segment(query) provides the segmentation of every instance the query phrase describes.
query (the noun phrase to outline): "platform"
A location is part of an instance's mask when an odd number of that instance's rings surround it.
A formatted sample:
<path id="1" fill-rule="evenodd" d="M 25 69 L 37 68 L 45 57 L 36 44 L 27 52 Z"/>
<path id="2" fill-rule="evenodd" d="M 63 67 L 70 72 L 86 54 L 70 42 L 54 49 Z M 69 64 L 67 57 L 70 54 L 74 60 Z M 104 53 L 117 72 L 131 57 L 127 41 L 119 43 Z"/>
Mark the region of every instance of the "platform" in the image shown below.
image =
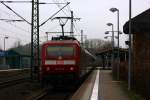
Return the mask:
<path id="1" fill-rule="evenodd" d="M 111 75 L 111 70 L 95 70 L 87 79 L 81 86 L 77 91 L 72 97 L 71 100 L 129 100 L 128 96 L 122 91 L 118 83 L 118 81 L 113 81 Z"/>
<path id="2" fill-rule="evenodd" d="M 109 70 L 100 70 L 99 79 L 99 89 L 98 100 L 129 100 L 128 96 L 123 92 L 119 84 L 118 85 L 119 81 L 114 81 L 112 80 L 111 71 Z"/>

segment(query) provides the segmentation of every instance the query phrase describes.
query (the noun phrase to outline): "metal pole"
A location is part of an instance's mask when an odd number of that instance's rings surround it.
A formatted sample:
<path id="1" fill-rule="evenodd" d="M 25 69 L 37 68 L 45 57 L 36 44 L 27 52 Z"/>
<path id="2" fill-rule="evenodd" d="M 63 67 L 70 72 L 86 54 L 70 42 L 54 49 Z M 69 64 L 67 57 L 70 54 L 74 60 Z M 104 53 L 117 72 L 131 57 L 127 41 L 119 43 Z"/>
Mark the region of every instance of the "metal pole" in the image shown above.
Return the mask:
<path id="1" fill-rule="evenodd" d="M 114 28 L 112 23 L 112 69 L 114 73 L 114 64 L 113 66 L 114 60 Z"/>
<path id="2" fill-rule="evenodd" d="M 120 71 L 119 73 L 120 69 L 119 67 L 120 63 L 120 55 L 119 42 L 119 33 L 120 35 L 119 28 L 119 10 L 117 10 L 117 24 L 118 36 L 118 52 L 117 56 L 118 60 L 117 73 L 117 78 L 119 81 L 119 77 Z"/>
<path id="3" fill-rule="evenodd" d="M 131 12 L 132 14 L 131 9 L 131 0 L 129 0 L 129 57 L 128 70 L 128 90 L 132 89 L 131 88 L 131 67 L 132 63 L 131 54 L 131 42 L 132 44 L 131 39 L 131 26 L 132 28 L 131 23 Z"/>
<path id="4" fill-rule="evenodd" d="M 4 55 L 4 61 L 3 62 L 5 66 L 6 64 L 6 57 L 5 56 L 7 55 Z M 4 54 L 6 54 L 5 51 L 5 36 L 4 39 Z"/>
<path id="5" fill-rule="evenodd" d="M 48 42 L 48 32 L 46 32 L 46 39 Z"/>
<path id="6" fill-rule="evenodd" d="M 73 22 L 74 16 L 73 15 L 73 11 L 71 11 L 71 29 L 70 36 L 74 37 L 73 36 Z"/>
<path id="7" fill-rule="evenodd" d="M 4 62 L 4 66 L 6 63 L 6 58 L 5 47 L 5 39 L 9 39 L 8 38 L 6 35 L 4 38 L 4 55 L 5 53 Z"/>
<path id="8" fill-rule="evenodd" d="M 4 53 L 5 51 L 5 36 L 4 38 Z"/>
<path id="9" fill-rule="evenodd" d="M 37 71 L 37 75 L 39 76 L 37 76 L 39 81 L 40 77 L 40 52 L 39 39 L 39 0 L 37 0 L 37 56 L 38 64 L 37 68 L 38 66 Z"/>
<path id="10" fill-rule="evenodd" d="M 62 32 L 62 36 L 64 36 L 64 26 L 65 25 L 61 24 Z"/>
<path id="11" fill-rule="evenodd" d="M 83 30 L 81 30 L 81 44 L 83 47 Z"/>
<path id="12" fill-rule="evenodd" d="M 31 32 L 31 77 L 33 80 L 34 75 L 38 80 L 39 76 L 39 71 L 40 63 L 39 48 L 39 0 L 32 0 L 32 21 L 31 25 L 32 23 Z"/>
<path id="13" fill-rule="evenodd" d="M 34 0 L 32 0 L 32 12 L 31 16 L 32 14 L 31 21 L 31 55 L 30 62 L 31 64 L 30 65 L 31 67 L 30 72 L 31 70 L 30 75 L 31 79 L 33 79 L 33 55 L 34 57 L 33 52 L 33 28 L 34 16 L 33 18 L 34 14 L 33 16 L 34 10 Z"/>

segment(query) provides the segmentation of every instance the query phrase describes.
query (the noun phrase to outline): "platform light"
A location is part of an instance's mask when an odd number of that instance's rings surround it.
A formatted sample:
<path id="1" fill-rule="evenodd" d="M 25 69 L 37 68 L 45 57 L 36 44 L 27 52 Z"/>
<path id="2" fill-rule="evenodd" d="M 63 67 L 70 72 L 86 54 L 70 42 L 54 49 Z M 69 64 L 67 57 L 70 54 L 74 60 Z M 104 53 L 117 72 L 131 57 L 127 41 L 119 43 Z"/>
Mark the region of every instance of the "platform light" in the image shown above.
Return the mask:
<path id="1" fill-rule="evenodd" d="M 109 10 L 114 13 L 117 12 L 117 24 L 118 38 L 118 44 L 116 45 L 118 45 L 117 58 L 118 62 L 117 67 L 117 80 L 119 80 L 119 76 L 120 72 L 119 74 L 120 67 L 119 69 L 120 61 L 120 53 L 119 49 L 120 51 L 119 46 L 119 33 L 120 35 L 119 26 L 119 9 L 115 8 L 110 8 Z"/>

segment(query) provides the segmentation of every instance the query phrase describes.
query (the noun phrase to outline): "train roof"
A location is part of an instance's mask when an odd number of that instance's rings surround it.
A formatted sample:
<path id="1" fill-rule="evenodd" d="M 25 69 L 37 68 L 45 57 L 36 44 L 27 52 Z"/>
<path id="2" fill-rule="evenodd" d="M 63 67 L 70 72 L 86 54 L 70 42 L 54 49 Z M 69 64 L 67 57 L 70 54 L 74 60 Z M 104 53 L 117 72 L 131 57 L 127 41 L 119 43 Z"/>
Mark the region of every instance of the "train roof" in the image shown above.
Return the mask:
<path id="1" fill-rule="evenodd" d="M 69 38 L 65 39 L 67 38 L 63 39 L 59 38 L 60 39 L 56 38 L 52 38 L 54 39 L 47 41 L 43 43 L 43 45 L 50 44 L 78 44 L 76 45 L 80 46 L 80 42 L 74 38 Z"/>
<path id="2" fill-rule="evenodd" d="M 46 44 L 65 44 L 63 43 L 68 44 L 79 44 L 80 45 L 79 41 L 75 40 L 51 40 L 43 43 Z"/>
<path id="3" fill-rule="evenodd" d="M 59 36 L 55 37 L 52 37 L 52 40 L 78 40 L 74 37 L 70 36 Z"/>
<path id="4" fill-rule="evenodd" d="M 78 44 L 76 45 L 80 46 L 80 43 L 76 38 L 72 37 L 64 36 L 60 36 L 58 37 L 53 37 L 52 40 L 44 42 L 43 45 L 46 44 Z"/>

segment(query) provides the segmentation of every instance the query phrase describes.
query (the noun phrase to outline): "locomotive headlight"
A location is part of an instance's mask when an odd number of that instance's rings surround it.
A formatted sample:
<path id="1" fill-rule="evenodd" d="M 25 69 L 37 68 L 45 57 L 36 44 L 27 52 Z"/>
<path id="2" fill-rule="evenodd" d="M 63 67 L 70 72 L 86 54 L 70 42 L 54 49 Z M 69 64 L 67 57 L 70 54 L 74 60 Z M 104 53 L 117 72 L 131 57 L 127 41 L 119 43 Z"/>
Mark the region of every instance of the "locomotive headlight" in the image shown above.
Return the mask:
<path id="1" fill-rule="evenodd" d="M 70 70 L 73 71 L 74 69 L 74 67 L 70 67 Z"/>
<path id="2" fill-rule="evenodd" d="M 46 67 L 46 71 L 49 71 L 50 69 L 50 67 Z"/>

